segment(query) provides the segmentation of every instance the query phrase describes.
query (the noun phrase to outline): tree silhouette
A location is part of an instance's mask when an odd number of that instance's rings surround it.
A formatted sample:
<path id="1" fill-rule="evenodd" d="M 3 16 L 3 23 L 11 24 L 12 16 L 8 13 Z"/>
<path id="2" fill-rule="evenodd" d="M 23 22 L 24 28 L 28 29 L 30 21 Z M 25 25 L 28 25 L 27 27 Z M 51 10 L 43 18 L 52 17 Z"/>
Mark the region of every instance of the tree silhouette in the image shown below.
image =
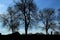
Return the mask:
<path id="1" fill-rule="evenodd" d="M 58 11 L 57 19 L 58 23 L 58 30 L 60 30 L 60 9 L 56 10 Z"/>
<path id="2" fill-rule="evenodd" d="M 33 2 L 33 0 L 20 0 L 20 2 L 14 2 L 16 3 L 15 6 L 18 11 L 21 11 L 24 17 L 25 30 L 25 34 L 27 35 L 28 28 L 31 23 L 31 21 L 30 23 L 32 13 L 35 13 L 36 9 L 36 6 Z"/>
<path id="3" fill-rule="evenodd" d="M 46 30 L 46 34 L 48 34 L 49 24 L 52 20 L 52 16 L 54 12 L 54 9 L 52 8 L 44 8 L 43 10 L 39 11 L 40 15 L 39 16 L 42 20 L 44 23 Z"/>
<path id="4" fill-rule="evenodd" d="M 17 30 L 20 23 L 19 18 L 19 14 L 15 13 L 15 11 L 16 10 L 12 9 L 12 7 L 8 7 L 7 12 L 9 12 L 5 15 L 2 15 L 1 18 L 3 23 L 3 27 L 9 27 L 9 31 L 11 29 L 13 33 Z"/>

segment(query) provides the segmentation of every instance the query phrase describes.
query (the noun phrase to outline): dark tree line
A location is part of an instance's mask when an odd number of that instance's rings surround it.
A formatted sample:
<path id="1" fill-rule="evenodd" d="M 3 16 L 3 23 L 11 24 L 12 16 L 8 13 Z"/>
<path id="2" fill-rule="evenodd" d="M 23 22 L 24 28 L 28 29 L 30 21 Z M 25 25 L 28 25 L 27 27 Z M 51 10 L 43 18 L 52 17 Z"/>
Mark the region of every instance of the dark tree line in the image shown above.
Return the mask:
<path id="1" fill-rule="evenodd" d="M 51 8 L 45 8 L 41 10 L 38 10 L 36 4 L 35 5 L 34 0 L 17 0 L 19 1 L 12 0 L 14 1 L 14 5 L 13 6 L 9 6 L 7 10 L 8 13 L 5 15 L 4 14 L 1 16 L 0 17 L 3 24 L 3 27 L 9 27 L 9 30 L 12 30 L 13 33 L 17 31 L 18 31 L 18 27 L 20 27 L 20 23 L 21 19 L 24 23 L 23 23 L 25 28 L 25 32 L 26 36 L 28 33 L 28 29 L 29 27 L 33 27 L 33 25 L 38 25 L 38 21 L 39 23 L 41 20 L 44 25 L 44 29 L 46 30 L 46 34 L 49 34 L 48 31 L 50 28 L 54 30 L 54 32 L 56 27 L 57 29 L 57 26 L 55 22 L 55 20 L 60 21 L 59 17 L 60 13 L 60 9 L 58 9 L 58 13 L 59 12 L 57 16 L 55 14 L 55 9 Z M 56 16 L 57 18 L 58 19 L 55 18 Z M 60 24 L 59 22 L 58 24 Z M 60 27 L 59 26 L 59 28 L 60 28 Z M 52 32 L 51 31 L 51 33 L 52 33 Z"/>

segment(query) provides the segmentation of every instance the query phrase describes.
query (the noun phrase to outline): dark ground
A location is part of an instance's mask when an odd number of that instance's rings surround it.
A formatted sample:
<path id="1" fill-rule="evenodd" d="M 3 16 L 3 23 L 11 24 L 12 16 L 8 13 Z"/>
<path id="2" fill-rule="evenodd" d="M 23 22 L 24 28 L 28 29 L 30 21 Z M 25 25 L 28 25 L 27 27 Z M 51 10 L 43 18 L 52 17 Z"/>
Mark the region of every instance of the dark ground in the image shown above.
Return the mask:
<path id="1" fill-rule="evenodd" d="M 39 40 L 37 39 L 42 40 L 55 40 L 55 38 L 58 40 L 60 39 L 60 36 L 59 38 L 60 35 L 57 36 L 58 35 L 48 35 L 38 34 L 40 35 L 35 34 L 31 35 L 33 34 L 25 35 L 20 35 L 20 34 L 16 32 L 17 33 L 15 33 L 8 35 L 0 35 L 0 39 L 3 40 Z"/>

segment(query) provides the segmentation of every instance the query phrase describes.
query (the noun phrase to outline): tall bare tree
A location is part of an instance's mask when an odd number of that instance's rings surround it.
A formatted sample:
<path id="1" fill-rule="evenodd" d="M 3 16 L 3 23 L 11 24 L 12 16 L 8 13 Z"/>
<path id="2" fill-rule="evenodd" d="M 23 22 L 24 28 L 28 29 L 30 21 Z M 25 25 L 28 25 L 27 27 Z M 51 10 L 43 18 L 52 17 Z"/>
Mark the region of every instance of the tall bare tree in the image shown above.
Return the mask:
<path id="1" fill-rule="evenodd" d="M 31 18 L 31 14 L 36 12 L 36 6 L 33 1 L 34 0 L 20 0 L 20 2 L 14 2 L 16 3 L 15 6 L 17 10 L 22 12 L 24 19 L 25 24 L 24 22 L 25 25 L 25 34 L 27 35 L 28 28 L 31 22 L 30 23 Z"/>

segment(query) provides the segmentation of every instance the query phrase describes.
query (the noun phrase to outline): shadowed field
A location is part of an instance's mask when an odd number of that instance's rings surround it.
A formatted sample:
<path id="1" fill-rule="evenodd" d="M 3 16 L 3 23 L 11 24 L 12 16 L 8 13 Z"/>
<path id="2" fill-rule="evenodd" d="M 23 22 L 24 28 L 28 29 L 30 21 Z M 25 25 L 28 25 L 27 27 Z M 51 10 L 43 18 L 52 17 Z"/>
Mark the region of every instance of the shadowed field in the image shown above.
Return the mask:
<path id="1" fill-rule="evenodd" d="M 37 39 L 42 40 L 50 40 L 48 39 L 52 40 L 53 39 L 54 40 L 56 36 L 57 39 L 59 39 L 60 37 L 56 35 L 51 36 L 53 35 L 46 35 L 38 34 L 40 35 L 34 34 L 24 35 L 20 35 L 20 34 L 16 32 L 17 33 L 15 33 L 8 35 L 2 35 L 1 34 L 0 39 L 11 40 L 39 40 Z"/>

